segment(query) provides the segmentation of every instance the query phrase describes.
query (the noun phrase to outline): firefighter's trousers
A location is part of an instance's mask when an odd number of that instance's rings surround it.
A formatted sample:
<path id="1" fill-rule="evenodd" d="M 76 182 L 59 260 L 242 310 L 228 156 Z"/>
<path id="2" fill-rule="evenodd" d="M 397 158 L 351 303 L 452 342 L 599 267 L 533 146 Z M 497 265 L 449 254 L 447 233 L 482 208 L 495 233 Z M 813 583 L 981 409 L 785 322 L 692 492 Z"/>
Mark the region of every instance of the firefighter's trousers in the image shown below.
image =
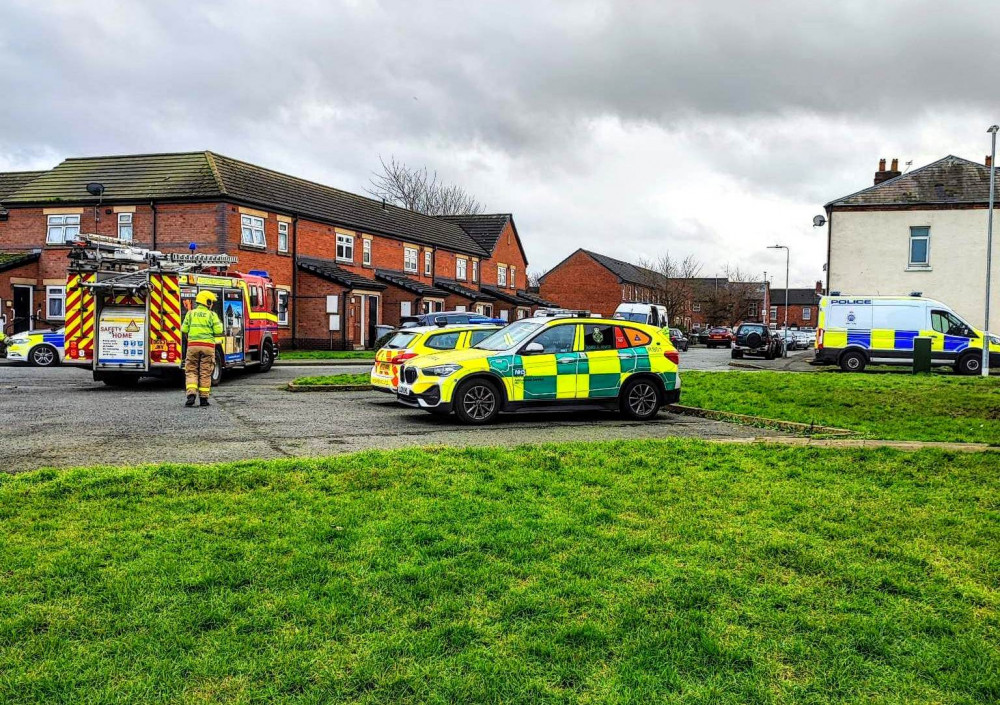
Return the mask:
<path id="1" fill-rule="evenodd" d="M 211 347 L 194 344 L 190 344 L 187 349 L 185 361 L 186 395 L 192 395 L 196 394 L 204 399 L 209 397 L 211 386 L 211 377 L 215 362 L 215 354 L 214 345 Z"/>

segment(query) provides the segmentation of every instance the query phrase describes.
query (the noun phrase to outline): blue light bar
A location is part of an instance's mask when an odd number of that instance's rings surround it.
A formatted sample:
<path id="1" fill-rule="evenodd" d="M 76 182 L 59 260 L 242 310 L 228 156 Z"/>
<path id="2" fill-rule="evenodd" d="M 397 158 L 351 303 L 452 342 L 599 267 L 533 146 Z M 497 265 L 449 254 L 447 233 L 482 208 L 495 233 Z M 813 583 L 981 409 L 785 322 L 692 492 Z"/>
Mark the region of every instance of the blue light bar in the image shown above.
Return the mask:
<path id="1" fill-rule="evenodd" d="M 265 270 L 250 270 L 247 274 L 269 278 L 269 273 Z"/>

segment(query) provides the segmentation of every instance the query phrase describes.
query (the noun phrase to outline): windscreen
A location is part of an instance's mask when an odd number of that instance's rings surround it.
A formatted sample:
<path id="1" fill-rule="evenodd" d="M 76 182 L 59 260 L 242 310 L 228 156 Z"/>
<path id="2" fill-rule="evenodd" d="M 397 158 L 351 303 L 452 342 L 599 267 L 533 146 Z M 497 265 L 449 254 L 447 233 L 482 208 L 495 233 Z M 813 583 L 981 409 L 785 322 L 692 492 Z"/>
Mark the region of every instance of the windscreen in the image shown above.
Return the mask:
<path id="1" fill-rule="evenodd" d="M 528 338 L 544 324 L 539 322 L 519 321 L 506 326 L 473 347 L 480 349 L 494 351 L 506 350 L 519 344 Z"/>
<path id="2" fill-rule="evenodd" d="M 620 313 L 616 313 L 614 318 L 635 322 L 645 323 L 647 319 L 647 314 L 643 313 L 627 313 L 624 312 Z"/>
<path id="3" fill-rule="evenodd" d="M 386 344 L 384 347 L 388 349 L 402 349 L 407 347 L 418 335 L 414 333 L 399 332 L 394 335 Z"/>

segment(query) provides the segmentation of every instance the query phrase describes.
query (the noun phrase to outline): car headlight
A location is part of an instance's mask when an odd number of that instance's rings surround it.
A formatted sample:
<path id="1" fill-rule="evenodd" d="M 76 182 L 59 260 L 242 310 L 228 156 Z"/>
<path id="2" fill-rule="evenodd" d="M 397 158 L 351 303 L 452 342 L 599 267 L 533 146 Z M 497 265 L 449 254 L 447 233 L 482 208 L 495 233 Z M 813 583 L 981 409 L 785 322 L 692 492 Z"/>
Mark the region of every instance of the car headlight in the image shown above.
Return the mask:
<path id="1" fill-rule="evenodd" d="M 991 334 L 990 336 L 990 340 L 991 344 L 1000 345 L 1000 337 Z"/>
<path id="2" fill-rule="evenodd" d="M 456 364 L 443 364 L 424 368 L 420 372 L 426 376 L 446 377 L 461 369 L 461 366 Z"/>

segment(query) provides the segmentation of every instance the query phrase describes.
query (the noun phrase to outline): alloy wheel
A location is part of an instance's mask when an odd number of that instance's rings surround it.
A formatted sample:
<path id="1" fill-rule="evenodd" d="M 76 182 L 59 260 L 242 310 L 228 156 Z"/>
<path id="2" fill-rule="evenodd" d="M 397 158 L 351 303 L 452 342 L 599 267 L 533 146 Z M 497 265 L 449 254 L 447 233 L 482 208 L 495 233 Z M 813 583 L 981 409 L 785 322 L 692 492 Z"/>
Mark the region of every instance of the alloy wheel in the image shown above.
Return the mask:
<path id="1" fill-rule="evenodd" d="M 649 383 L 640 383 L 633 386 L 629 393 L 628 400 L 629 407 L 633 413 L 639 416 L 645 416 L 650 414 L 655 410 L 657 401 L 657 394 L 655 389 Z"/>
<path id="2" fill-rule="evenodd" d="M 48 347 L 40 347 L 32 350 L 32 361 L 38 366 L 48 366 L 54 363 L 54 353 L 52 349 Z"/>
<path id="3" fill-rule="evenodd" d="M 496 406 L 496 395 L 492 389 L 484 385 L 476 385 L 467 390 L 462 401 L 464 410 L 469 417 L 476 421 L 481 421 L 489 417 L 493 412 Z"/>

